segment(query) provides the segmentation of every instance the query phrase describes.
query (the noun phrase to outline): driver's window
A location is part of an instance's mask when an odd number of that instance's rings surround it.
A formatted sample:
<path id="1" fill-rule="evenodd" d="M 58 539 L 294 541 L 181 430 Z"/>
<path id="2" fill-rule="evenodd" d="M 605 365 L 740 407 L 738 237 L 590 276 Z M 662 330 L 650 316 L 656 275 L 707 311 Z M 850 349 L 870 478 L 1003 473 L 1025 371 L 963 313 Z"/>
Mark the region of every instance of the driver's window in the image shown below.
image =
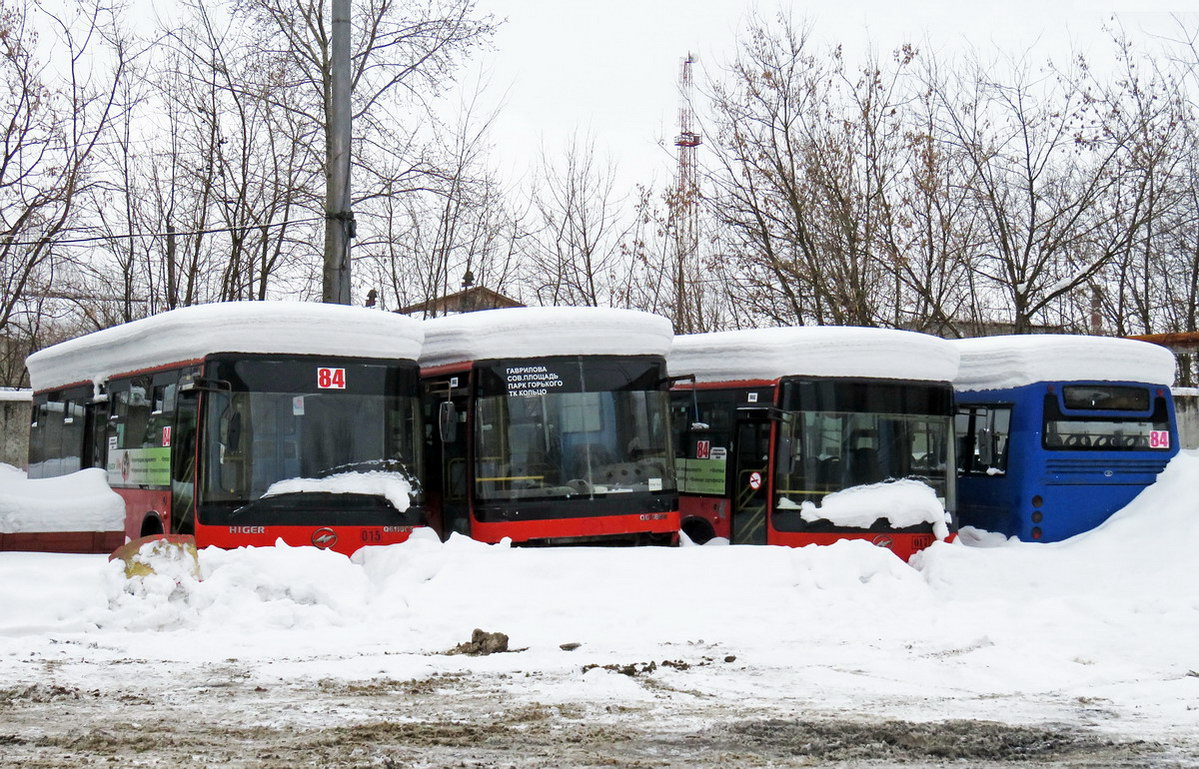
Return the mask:
<path id="1" fill-rule="evenodd" d="M 966 447 L 969 453 L 963 451 L 963 462 L 967 465 L 966 474 L 992 477 L 1005 475 L 1007 471 L 1011 413 L 1011 405 L 968 406 L 962 413 L 968 414 L 967 430 L 972 439 Z"/>

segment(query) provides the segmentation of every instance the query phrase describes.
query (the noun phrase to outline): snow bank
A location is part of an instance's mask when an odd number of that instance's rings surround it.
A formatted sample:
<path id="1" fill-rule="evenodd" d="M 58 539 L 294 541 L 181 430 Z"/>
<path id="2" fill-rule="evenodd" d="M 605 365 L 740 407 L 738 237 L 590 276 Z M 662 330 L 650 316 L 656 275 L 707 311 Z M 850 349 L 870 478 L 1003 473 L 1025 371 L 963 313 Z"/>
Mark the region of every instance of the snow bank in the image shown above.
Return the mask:
<path id="1" fill-rule="evenodd" d="M 142 368 L 199 359 L 210 354 L 224 352 L 332 355 L 417 360 L 423 337 L 420 321 L 393 313 L 341 305 L 289 302 L 230 302 L 183 308 L 95 332 L 39 351 L 26 359 L 33 389 L 37 391 L 83 381 L 101 382 L 109 376 Z"/>
<path id="2" fill-rule="evenodd" d="M 1001 336 L 958 340 L 950 342 L 961 354 L 960 369 L 954 383 L 956 389 L 964 391 L 1012 388 L 1045 381 L 1122 381 L 1166 385 L 1173 385 L 1175 373 L 1174 355 L 1164 347 L 1145 342 L 1118 338 L 1070 335 L 1038 335 Z"/>
<path id="3" fill-rule="evenodd" d="M 755 329 L 676 336 L 667 362 L 671 376 L 695 375 L 698 382 L 717 382 L 747 380 L 771 380 L 790 375 L 859 377 L 942 382 L 952 382 L 958 371 L 958 352 L 949 342 L 928 335 L 899 330 L 851 327 L 788 327 L 784 328 Z"/>
<path id="4" fill-rule="evenodd" d="M 1194 568 L 1195 550 L 1199 543 L 1199 502 L 1194 494 L 1199 477 L 1199 453 L 1185 450 L 1174 457 L 1153 484 L 1097 528 L 1058 543 L 1029 543 L 975 530 L 967 533 L 966 541 L 976 540 L 982 548 L 933 546 L 929 553 L 915 558 L 932 584 L 952 594 L 997 595 L 1026 595 L 1033 591 L 1051 589 L 1056 595 L 1090 595 L 1112 601 L 1124 601 L 1141 607 L 1140 611 L 1187 609 L 1199 612 L 1199 569 Z M 1178 595 L 1187 596 L 1184 606 L 1176 605 Z"/>
<path id="5" fill-rule="evenodd" d="M 835 525 L 867 528 L 880 518 L 886 518 L 894 528 L 903 528 L 927 523 L 932 524 L 935 536 L 940 540 L 948 537 L 948 516 L 934 489 L 919 480 L 902 479 L 852 487 L 826 495 L 819 506 L 807 500 L 798 505 L 790 499 L 782 498 L 779 503 L 779 509 L 799 509 L 805 521 L 827 520 Z"/>
<path id="6" fill-rule="evenodd" d="M 0 387 L 0 402 L 32 402 L 32 389 L 27 389 L 4 387 Z"/>
<path id="7" fill-rule="evenodd" d="M 154 569 L 152 574 L 126 579 L 120 567 L 104 570 L 100 578 L 107 599 L 83 614 L 90 623 L 104 630 L 163 631 L 203 628 L 236 636 L 251 631 L 259 634 L 276 630 L 306 631 L 362 622 L 370 588 L 365 576 L 342 555 L 310 547 L 292 548 L 280 541 L 272 548 L 244 548 L 228 551 L 210 547 L 200 552 L 201 580 L 194 577 L 190 560 L 177 548 L 145 549 L 137 556 Z"/>
<path id="8" fill-rule="evenodd" d="M 570 355 L 665 355 L 670 348 L 673 331 L 669 319 L 640 311 L 586 307 L 535 307 L 490 310 L 438 318 L 424 322 L 425 341 L 420 360 L 422 366 L 428 367 L 475 360 Z"/>
<path id="9" fill-rule="evenodd" d="M 400 473 L 377 471 L 368 472 L 350 472 L 340 473 L 321 478 L 296 478 L 277 481 L 270 486 L 262 496 L 267 497 L 293 493 L 320 492 L 343 494 L 353 493 L 385 497 L 399 513 L 406 511 L 411 504 L 412 485 L 409 478 Z"/>
<path id="10" fill-rule="evenodd" d="M 812 613 L 853 605 L 864 624 L 898 600 L 918 607 L 929 595 L 921 576 L 886 550 L 861 541 L 798 549 L 743 546 L 672 548 L 515 548 L 481 543 L 456 535 L 444 544 L 428 529 L 417 529 L 405 544 L 363 548 L 352 557 L 308 547 L 204 549 L 199 554 L 203 580 L 195 580 L 170 552 L 147 558 L 156 574 L 125 580 L 119 564 L 104 564 L 102 555 L 92 562 L 93 574 L 84 581 L 73 571 L 77 596 L 53 570 L 35 572 L 29 559 L 14 571 L 6 554 L 0 558 L 0 575 L 30 600 L 23 616 L 0 616 L 0 627 L 95 628 L 102 632 L 181 632 L 173 641 L 146 641 L 159 653 L 221 659 L 235 653 L 268 658 L 306 653 L 354 656 L 365 646 L 416 654 L 443 651 L 468 637 L 475 626 L 510 634 L 514 646 L 531 648 L 512 664 L 527 665 L 540 654 L 561 655 L 558 644 L 578 640 L 593 648 L 640 654 L 659 644 L 722 643 L 772 646 L 779 637 L 808 637 L 821 629 L 811 622 Z M 64 614 L 33 599 L 39 592 L 74 611 Z M 646 595 L 652 585 L 663 591 Z"/>
<path id="11" fill-rule="evenodd" d="M 85 469 L 63 476 L 39 479 L 28 479 L 23 471 L 6 464 L 0 464 L 0 533 L 58 532 L 97 532 L 124 531 L 125 509 L 123 500 L 107 484 L 105 471 L 98 468 Z"/>

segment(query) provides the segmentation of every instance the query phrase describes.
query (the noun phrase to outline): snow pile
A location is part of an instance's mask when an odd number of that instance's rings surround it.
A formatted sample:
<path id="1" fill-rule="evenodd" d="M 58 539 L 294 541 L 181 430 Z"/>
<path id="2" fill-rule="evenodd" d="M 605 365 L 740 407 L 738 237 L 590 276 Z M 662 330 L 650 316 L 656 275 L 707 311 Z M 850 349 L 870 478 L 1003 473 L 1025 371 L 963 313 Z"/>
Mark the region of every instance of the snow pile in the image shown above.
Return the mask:
<path id="1" fill-rule="evenodd" d="M 28 389 L 5 387 L 0 387 L 0 402 L 25 402 L 27 403 L 32 401 L 32 390 Z"/>
<path id="2" fill-rule="evenodd" d="M 478 360 L 575 355 L 650 355 L 665 356 L 670 348 L 673 331 L 670 321 L 660 316 L 639 311 L 589 307 L 532 307 L 500 309 L 442 317 L 424 322 L 425 340 L 420 359 L 421 365 L 427 367 Z"/>
<path id="3" fill-rule="evenodd" d="M 826 520 L 836 525 L 867 528 L 880 518 L 886 518 L 894 528 L 904 528 L 927 523 L 932 525 L 935 536 L 940 540 L 948 537 L 948 516 L 934 489 L 919 480 L 901 479 L 873 484 L 852 487 L 824 496 L 819 506 L 807 500 L 798 505 L 788 498 L 780 499 L 779 509 L 799 509 L 804 520 L 810 522 Z"/>
<path id="4" fill-rule="evenodd" d="M 374 611 L 385 614 L 403 609 L 404 623 L 415 635 L 406 641 L 417 649 L 445 649 L 466 638 L 473 627 L 506 632 L 516 647 L 529 647 L 533 652 L 556 651 L 558 644 L 577 640 L 595 648 L 633 651 L 666 643 L 684 644 L 699 638 L 709 642 L 759 646 L 775 633 L 811 634 L 816 629 L 807 627 L 813 612 L 843 605 L 881 608 L 894 599 L 921 602 L 928 592 L 920 576 L 888 551 L 862 542 L 844 542 L 825 548 L 698 547 L 684 548 L 515 548 L 485 545 L 458 535 L 441 544 L 429 530 L 418 530 L 405 544 L 360 550 L 353 557 L 372 581 Z"/>
<path id="5" fill-rule="evenodd" d="M 1068 381 L 1112 381 L 1172 385 L 1175 374 L 1175 358 L 1168 349 L 1150 343 L 1126 339 L 1090 336 L 1056 335 L 1016 335 L 957 340 L 950 342 L 961 354 L 960 370 L 954 383 L 956 389 L 964 391 L 999 389 L 1023 386 L 1039 382 Z"/>
<path id="6" fill-rule="evenodd" d="M 330 355 L 417 360 L 424 335 L 419 321 L 394 313 L 340 305 L 291 302 L 230 302 L 182 308 L 96 332 L 41 350 L 26 359 L 33 389 L 41 390 L 83 381 L 102 382 L 109 376 L 149 367 L 196 360 L 215 353 L 260 353 Z"/>
<path id="7" fill-rule="evenodd" d="M 108 486 L 105 471 L 98 468 L 89 468 L 62 476 L 39 479 L 27 479 L 25 472 L 6 464 L 0 464 L 0 533 L 123 531 L 125 524 L 125 506 L 123 500 Z"/>
<path id="8" fill-rule="evenodd" d="M 398 512 L 404 512 L 411 506 L 412 484 L 410 479 L 401 473 L 380 471 L 344 472 L 321 478 L 295 478 L 278 481 L 272 484 L 263 495 L 264 498 L 283 494 L 320 492 L 340 494 L 361 494 L 379 496 L 387 499 Z"/>
<path id="9" fill-rule="evenodd" d="M 103 587 L 108 601 L 83 615 L 100 628 L 132 630 L 176 630 L 201 628 L 235 635 L 274 629 L 304 630 L 362 622 L 370 589 L 363 572 L 342 555 L 325 550 L 289 547 L 280 540 L 273 548 L 243 548 L 231 551 L 209 548 L 200 552 L 202 578 L 198 581 L 191 572 L 192 564 L 181 549 L 169 546 L 145 548 L 135 557 L 151 567 L 154 574 L 125 579 L 121 563 L 115 562 L 103 573 Z"/>
<path id="10" fill-rule="evenodd" d="M 419 654 L 447 650 L 479 627 L 509 633 L 516 647 L 558 654 L 558 644 L 579 640 L 593 647 L 637 653 L 657 645 L 695 641 L 770 647 L 773 632 L 809 636 L 820 630 L 810 622 L 814 612 L 840 613 L 843 606 L 884 613 L 896 600 L 919 607 L 929 595 L 921 576 L 886 550 L 861 541 L 798 549 L 750 547 L 632 548 L 518 548 L 484 544 L 456 535 L 444 544 L 428 529 L 417 529 L 405 544 L 363 548 L 352 557 L 308 547 L 204 549 L 199 554 L 203 578 L 195 581 L 174 548 L 144 558 L 156 574 L 125 580 L 121 564 L 92 557 L 94 575 L 83 579 L 79 570 L 68 572 L 81 595 L 62 602 L 70 592 L 54 572 L 31 577 L 27 561 L 22 573 L 6 571 L 7 558 L 0 558 L 0 577 L 25 587 L 22 593 L 50 595 L 69 612 L 38 610 L 47 629 L 181 632 L 172 643 L 204 655 L 229 656 L 231 647 L 258 646 L 257 655 L 295 654 L 297 642 L 325 654 L 355 655 L 362 644 L 384 643 L 391 650 Z M 292 642 L 267 641 L 275 632 L 291 632 Z M 649 586 L 671 586 L 667 592 L 647 599 Z M 40 624 L 27 616 L 24 622 L 7 621 L 24 626 Z M 100 583 L 100 599 L 90 585 Z"/>
<path id="11" fill-rule="evenodd" d="M 1199 452 L 1184 451 L 1173 458 L 1158 478 L 1129 504 L 1098 527 L 1058 543 L 1023 543 L 1013 538 L 1004 543 L 1001 536 L 976 530 L 966 533 L 983 548 L 936 546 L 915 559 L 933 585 L 955 595 L 1025 595 L 1048 588 L 1058 595 L 1090 595 L 1099 600 L 1124 601 L 1137 606 L 1139 611 L 1179 609 L 1176 596 L 1185 596 L 1185 607 L 1199 612 L 1199 570 L 1193 565 L 1199 540 L 1199 501 L 1194 493 L 1199 476 Z"/>
<path id="12" fill-rule="evenodd" d="M 879 378 L 920 381 L 952 382 L 958 371 L 958 352 L 949 342 L 925 334 L 887 329 L 830 326 L 756 329 L 676 336 L 670 352 L 668 365 L 671 376 L 695 375 L 698 382 L 714 382 L 752 380 L 773 380 L 788 375 Z"/>

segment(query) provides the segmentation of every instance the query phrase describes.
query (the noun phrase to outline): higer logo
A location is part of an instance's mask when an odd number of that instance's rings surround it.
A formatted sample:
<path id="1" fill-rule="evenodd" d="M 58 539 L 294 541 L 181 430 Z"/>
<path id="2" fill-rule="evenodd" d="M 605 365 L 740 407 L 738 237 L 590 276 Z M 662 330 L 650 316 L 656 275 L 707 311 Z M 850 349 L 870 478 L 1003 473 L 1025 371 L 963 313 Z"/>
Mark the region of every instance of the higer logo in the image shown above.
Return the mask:
<path id="1" fill-rule="evenodd" d="M 893 544 L 893 540 L 890 536 L 884 535 L 879 535 L 872 540 L 873 545 L 886 548 L 891 548 Z"/>
<path id="2" fill-rule="evenodd" d="M 311 541 L 313 545 L 321 549 L 327 549 L 336 544 L 338 538 L 336 532 L 329 528 L 325 527 L 317 530 L 313 533 Z"/>

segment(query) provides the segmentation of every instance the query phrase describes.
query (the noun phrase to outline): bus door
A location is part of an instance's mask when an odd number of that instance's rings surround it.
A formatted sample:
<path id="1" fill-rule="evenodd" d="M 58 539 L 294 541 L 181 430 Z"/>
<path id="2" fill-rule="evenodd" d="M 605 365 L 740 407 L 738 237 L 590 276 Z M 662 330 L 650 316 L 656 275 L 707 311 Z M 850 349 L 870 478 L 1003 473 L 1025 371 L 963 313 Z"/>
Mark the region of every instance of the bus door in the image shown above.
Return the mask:
<path id="1" fill-rule="evenodd" d="M 197 459 L 197 430 L 198 398 L 194 395 L 182 395 L 178 386 L 172 384 L 170 392 L 174 410 L 174 418 L 166 442 L 170 449 L 172 503 L 171 516 L 171 531 L 177 534 L 194 534 L 195 482 Z M 183 371 L 179 384 L 195 381 L 200 374 L 196 371 Z"/>
<path id="2" fill-rule="evenodd" d="M 738 410 L 733 462 L 733 484 L 731 519 L 731 544 L 767 544 L 767 525 L 770 442 L 773 422 L 764 409 Z"/>
<path id="3" fill-rule="evenodd" d="M 429 496 L 431 514 L 437 518 L 429 523 L 445 538 L 453 531 L 469 536 L 470 486 L 471 422 L 468 417 L 470 408 L 470 372 L 464 371 L 459 373 L 425 380 L 426 434 L 428 481 L 426 492 Z"/>

